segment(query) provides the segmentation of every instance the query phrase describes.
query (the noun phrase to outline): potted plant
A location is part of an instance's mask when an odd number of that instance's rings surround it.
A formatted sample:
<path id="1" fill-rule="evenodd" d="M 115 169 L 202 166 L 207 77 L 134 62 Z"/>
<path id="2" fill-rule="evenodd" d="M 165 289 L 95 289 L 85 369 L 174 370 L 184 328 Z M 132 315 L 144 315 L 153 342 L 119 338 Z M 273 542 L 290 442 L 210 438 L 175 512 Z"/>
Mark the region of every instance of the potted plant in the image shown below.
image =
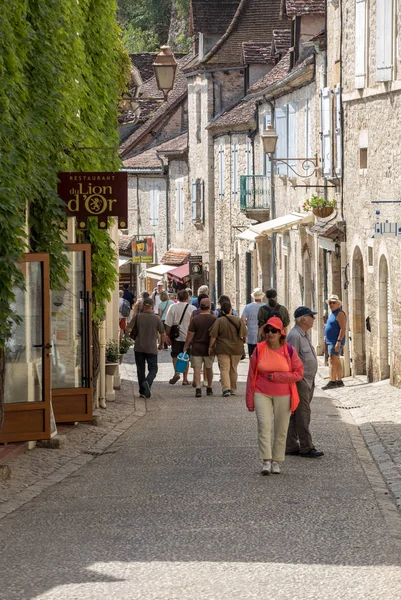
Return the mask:
<path id="1" fill-rule="evenodd" d="M 337 206 L 337 203 L 335 199 L 331 200 L 325 199 L 314 194 L 310 198 L 306 199 L 303 205 L 303 209 L 306 213 L 312 211 L 315 216 L 322 218 L 330 216 L 333 213 Z"/>
<path id="2" fill-rule="evenodd" d="M 119 363 L 120 354 L 119 349 L 119 345 L 118 341 L 114 340 L 109 340 L 106 344 L 106 373 L 109 375 L 113 375 L 116 373 Z"/>
<path id="3" fill-rule="evenodd" d="M 124 354 L 126 354 L 132 345 L 132 340 L 128 337 L 127 336 L 120 339 L 119 346 L 120 362 L 121 364 Z"/>

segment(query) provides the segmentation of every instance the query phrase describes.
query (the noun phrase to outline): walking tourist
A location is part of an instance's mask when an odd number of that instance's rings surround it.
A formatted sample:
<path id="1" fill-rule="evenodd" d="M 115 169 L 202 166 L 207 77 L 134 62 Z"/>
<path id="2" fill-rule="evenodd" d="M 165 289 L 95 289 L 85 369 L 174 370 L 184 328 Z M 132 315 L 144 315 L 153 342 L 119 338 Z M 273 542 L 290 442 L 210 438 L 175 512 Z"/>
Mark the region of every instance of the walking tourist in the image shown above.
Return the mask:
<path id="1" fill-rule="evenodd" d="M 140 298 L 135 302 L 133 309 L 133 316 L 135 316 L 143 310 L 143 303 L 144 299 L 149 298 L 150 294 L 146 291 L 142 291 Z"/>
<path id="2" fill-rule="evenodd" d="M 201 295 L 205 295 L 209 297 L 209 289 L 207 285 L 202 285 L 198 288 L 197 292 L 198 296 L 191 299 L 191 304 L 195 306 L 196 309 L 199 309 L 200 305 L 200 301 L 199 298 Z M 211 302 L 211 311 L 215 312 L 215 306 L 213 302 Z"/>
<path id="3" fill-rule="evenodd" d="M 210 331 L 209 351 L 209 355 L 217 354 L 217 356 L 221 379 L 222 393 L 223 398 L 235 394 L 237 387 L 238 371 L 238 364 L 244 353 L 244 344 L 247 334 L 247 328 L 244 322 L 237 316 L 233 316 L 231 302 L 225 301 L 221 303 L 221 313 L 220 318 L 217 318 Z"/>
<path id="4" fill-rule="evenodd" d="M 120 337 L 121 340 L 124 336 L 127 323 L 127 318 L 130 313 L 130 306 L 128 301 L 124 299 L 122 290 L 120 290 L 119 295 L 119 319 Z"/>
<path id="5" fill-rule="evenodd" d="M 160 301 L 160 296 L 163 290 L 164 286 L 163 281 L 158 281 L 157 286 L 154 290 L 152 296 L 152 298 L 154 302 L 154 311 L 158 316 L 158 309 Z"/>
<path id="6" fill-rule="evenodd" d="M 248 329 L 248 335 L 247 340 L 249 359 L 256 347 L 258 334 L 258 315 L 262 300 L 264 296 L 264 292 L 259 288 L 255 288 L 251 294 L 253 301 L 244 307 L 241 317 Z"/>
<path id="7" fill-rule="evenodd" d="M 158 314 L 162 321 L 165 329 L 166 329 L 165 321 L 169 307 L 173 305 L 174 305 L 173 299 L 172 301 L 169 297 L 169 296 L 168 292 L 164 290 L 160 295 L 160 301 L 158 309 Z M 168 343 L 164 342 L 164 349 L 167 350 L 168 348 L 167 344 Z"/>
<path id="8" fill-rule="evenodd" d="M 154 313 L 154 302 L 149 296 L 143 300 L 143 307 L 142 311 L 133 317 L 127 329 L 134 341 L 135 360 L 136 364 L 140 396 L 148 398 L 151 396 L 151 388 L 158 370 L 158 351 L 163 348 L 165 337 L 164 326 L 159 316 Z M 146 363 L 148 368 L 148 373 L 146 376 Z"/>
<path id="9" fill-rule="evenodd" d="M 191 365 L 194 369 L 195 397 L 202 397 L 201 382 L 201 370 L 203 364 L 204 370 L 204 376 L 207 380 L 206 394 L 209 396 L 213 395 L 212 389 L 214 356 L 209 355 L 209 346 L 210 336 L 209 331 L 216 319 L 215 315 L 211 313 L 211 300 L 207 297 L 203 297 L 200 301 L 200 313 L 192 317 L 189 325 L 183 352 L 187 352 L 190 345 L 191 351 Z"/>
<path id="10" fill-rule="evenodd" d="M 295 411 L 299 402 L 298 392 L 295 383 L 302 379 L 304 370 L 303 365 L 295 349 L 286 342 L 286 335 L 283 324 L 280 318 L 274 316 L 269 319 L 262 330 L 267 339 L 258 344 L 251 358 L 247 381 L 246 396 L 246 405 L 249 411 L 256 411 L 258 430 L 258 436 L 259 452 L 262 463 L 262 475 L 280 474 L 280 463 L 284 461 L 288 426 L 291 413 Z M 271 439 L 272 417 L 274 413 L 274 440 L 272 448 Z"/>
<path id="11" fill-rule="evenodd" d="M 342 380 L 342 371 L 341 356 L 346 338 L 346 316 L 342 308 L 342 303 L 337 295 L 332 294 L 326 302 L 329 306 L 331 313 L 326 323 L 324 331 L 325 338 L 328 348 L 329 359 L 330 381 L 322 388 L 322 390 L 345 386 Z"/>
<path id="12" fill-rule="evenodd" d="M 185 342 L 192 313 L 195 309 L 194 305 L 189 305 L 189 295 L 187 290 L 183 289 L 178 292 L 178 303 L 172 305 L 168 310 L 165 321 L 166 327 L 167 342 L 171 347 L 171 356 L 173 361 L 174 371 L 174 375 L 169 381 L 170 384 L 175 384 L 180 378 L 180 374 L 175 369 L 178 355 L 183 352 Z M 183 375 L 183 385 L 190 385 L 188 378 L 189 362 L 188 366 Z"/>
<path id="13" fill-rule="evenodd" d="M 134 302 L 135 298 L 135 294 L 129 290 L 129 285 L 128 283 L 124 283 L 123 286 L 123 298 L 129 302 L 131 309 L 132 309 Z"/>
<path id="14" fill-rule="evenodd" d="M 218 304 L 220 308 L 219 307 L 216 311 L 216 315 L 218 318 L 222 316 L 221 309 L 221 307 L 222 303 L 227 302 L 231 304 L 231 300 L 229 296 L 225 295 L 221 295 L 218 300 Z M 232 308 L 232 315 L 235 316 L 239 316 L 237 311 L 236 310 Z"/>
<path id="15" fill-rule="evenodd" d="M 296 351 L 303 364 L 304 370 L 303 378 L 296 383 L 300 401 L 298 407 L 291 416 L 287 435 L 286 450 L 286 455 L 297 455 L 310 458 L 317 458 L 323 456 L 323 452 L 316 449 L 313 443 L 310 431 L 311 407 L 315 386 L 315 377 L 318 365 L 315 351 L 309 339 L 307 332 L 313 328 L 316 313 L 307 307 L 301 306 L 294 311 L 295 325 L 288 334 L 287 341 Z"/>
<path id="16" fill-rule="evenodd" d="M 277 299 L 277 291 L 272 288 L 267 290 L 265 294 L 267 298 L 269 303 L 261 305 L 259 310 L 258 317 L 259 337 L 262 336 L 263 338 L 263 329 L 266 322 L 273 316 L 278 316 L 282 322 L 285 331 L 289 325 L 290 321 L 288 310 L 285 306 L 278 304 Z"/>

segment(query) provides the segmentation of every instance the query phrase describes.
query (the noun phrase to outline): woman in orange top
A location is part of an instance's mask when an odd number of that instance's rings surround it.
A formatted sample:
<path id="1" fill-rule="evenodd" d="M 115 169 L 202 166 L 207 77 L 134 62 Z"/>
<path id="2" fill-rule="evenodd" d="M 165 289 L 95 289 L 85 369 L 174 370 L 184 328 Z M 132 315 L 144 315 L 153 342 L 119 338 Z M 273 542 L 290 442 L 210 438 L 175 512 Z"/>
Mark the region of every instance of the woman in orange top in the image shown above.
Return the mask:
<path id="1" fill-rule="evenodd" d="M 304 370 L 303 365 L 295 349 L 286 342 L 286 336 L 282 321 L 279 317 L 271 317 L 264 327 L 266 341 L 259 343 L 251 358 L 247 381 L 246 404 L 249 411 L 256 411 L 258 427 L 258 440 L 261 459 L 263 463 L 261 474 L 266 475 L 273 473 L 280 473 L 279 463 L 284 461 L 287 432 L 291 413 L 295 411 L 299 401 L 296 383 L 302 379 Z M 271 443 L 271 429 L 273 412 L 274 414 L 274 437 L 273 450 Z"/>

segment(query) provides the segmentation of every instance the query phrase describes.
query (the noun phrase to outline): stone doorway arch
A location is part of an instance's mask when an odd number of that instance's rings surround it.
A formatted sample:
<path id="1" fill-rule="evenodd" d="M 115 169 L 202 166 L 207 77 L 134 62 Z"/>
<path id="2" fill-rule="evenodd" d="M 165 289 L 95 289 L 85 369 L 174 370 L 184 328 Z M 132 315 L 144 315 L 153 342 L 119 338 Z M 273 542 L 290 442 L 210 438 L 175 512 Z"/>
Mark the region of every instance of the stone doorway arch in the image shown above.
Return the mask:
<path id="1" fill-rule="evenodd" d="M 366 352 L 365 329 L 365 296 L 364 273 L 363 257 L 360 249 L 357 245 L 354 250 L 352 264 L 352 288 L 353 292 L 352 305 L 352 369 L 354 375 L 366 374 Z"/>
<path id="2" fill-rule="evenodd" d="M 379 332 L 379 357 L 380 379 L 387 379 L 390 375 L 390 334 L 389 330 L 390 322 L 390 305 L 389 282 L 389 271 L 386 257 L 382 254 L 379 264 L 379 295 L 378 310 Z"/>

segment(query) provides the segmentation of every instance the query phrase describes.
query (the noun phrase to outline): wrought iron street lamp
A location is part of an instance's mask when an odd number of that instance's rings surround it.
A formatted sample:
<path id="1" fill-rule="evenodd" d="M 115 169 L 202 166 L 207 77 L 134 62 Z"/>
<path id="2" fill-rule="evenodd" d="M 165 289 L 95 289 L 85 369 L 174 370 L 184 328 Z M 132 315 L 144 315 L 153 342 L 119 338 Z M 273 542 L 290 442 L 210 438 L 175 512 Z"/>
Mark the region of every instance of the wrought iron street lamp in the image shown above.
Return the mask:
<path id="1" fill-rule="evenodd" d="M 167 99 L 169 91 L 173 90 L 176 75 L 177 63 L 173 54 L 168 46 L 162 46 L 161 51 L 156 57 L 153 66 L 154 71 L 157 83 L 158 89 L 162 91 L 165 99 L 166 101 Z"/>
<path id="2" fill-rule="evenodd" d="M 265 153 L 269 155 L 269 159 L 273 164 L 284 163 L 297 177 L 304 178 L 309 178 L 317 172 L 318 166 L 318 158 L 316 153 L 314 158 L 288 158 L 284 159 L 280 158 L 272 158 L 271 155 L 275 153 L 278 139 L 278 135 L 272 125 L 268 125 L 264 132 L 261 135 L 264 151 Z M 301 167 L 306 174 L 303 175 L 297 172 L 290 163 L 295 163 L 293 162 L 301 163 Z"/>

